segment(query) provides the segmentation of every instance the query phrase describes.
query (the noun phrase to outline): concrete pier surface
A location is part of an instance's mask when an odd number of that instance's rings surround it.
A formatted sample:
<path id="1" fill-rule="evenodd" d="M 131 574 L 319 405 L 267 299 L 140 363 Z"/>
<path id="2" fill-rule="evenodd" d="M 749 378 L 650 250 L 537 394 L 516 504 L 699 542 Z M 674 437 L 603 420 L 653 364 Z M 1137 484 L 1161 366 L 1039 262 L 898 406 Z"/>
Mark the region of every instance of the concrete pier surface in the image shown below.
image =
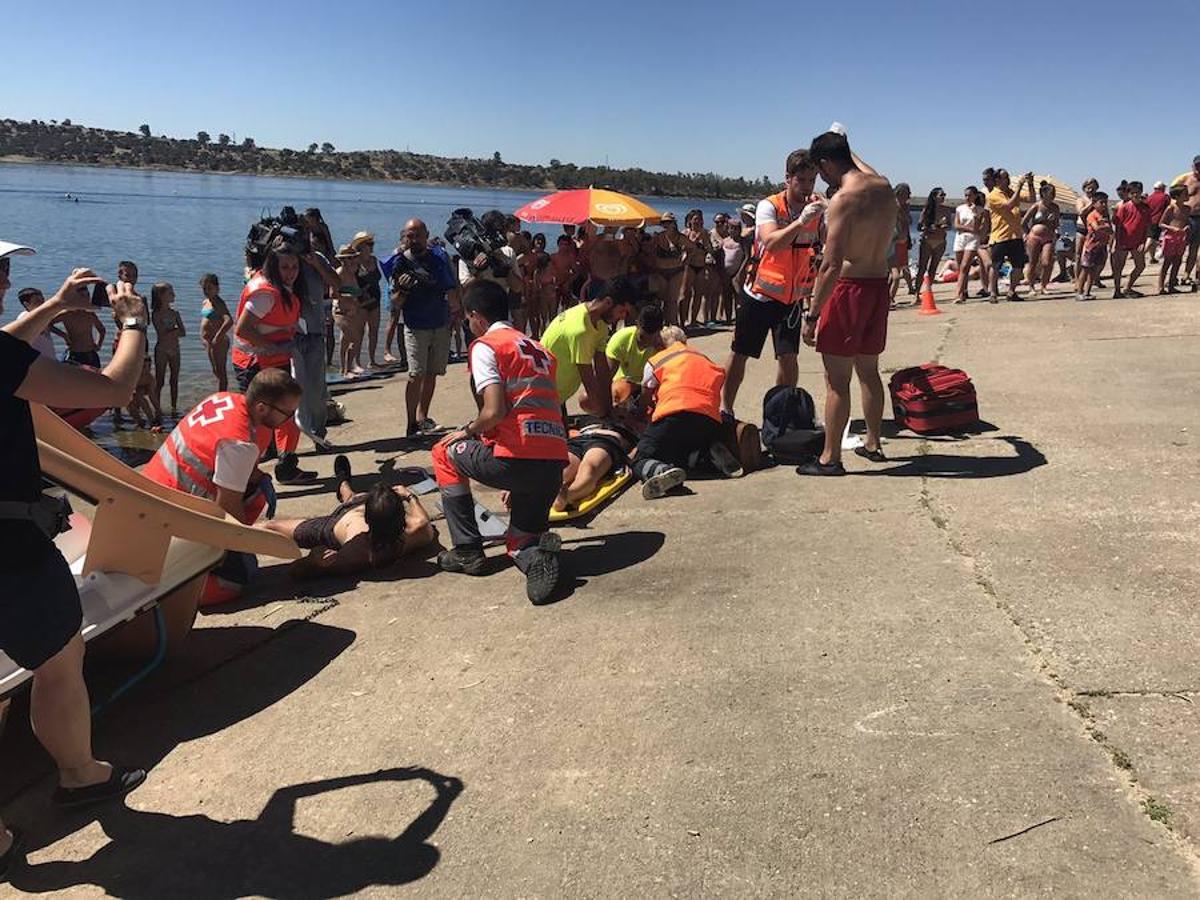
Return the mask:
<path id="1" fill-rule="evenodd" d="M 120 804 L 70 816 L 49 809 L 53 775 L 17 707 L 1 748 L 6 818 L 29 831 L 31 851 L 6 890 L 142 897 L 393 895 L 441 897 L 812 896 L 1195 896 L 1199 893 L 1200 617 L 1200 294 L 1076 303 L 1066 291 L 1022 303 L 952 305 L 940 287 L 941 316 L 892 313 L 886 371 L 934 359 L 970 372 L 989 430 L 962 440 L 893 434 L 882 466 L 848 455 L 849 478 L 805 479 L 785 465 L 732 480 L 689 481 L 687 492 L 650 502 L 631 489 L 585 528 L 563 530 L 567 596 L 549 607 L 530 606 L 519 574 L 501 560 L 487 578 L 442 574 L 426 559 L 367 576 L 296 584 L 270 563 L 247 601 L 201 616 L 190 642 L 163 671 L 96 721 L 98 755 L 152 768 L 148 782 Z M 362 475 L 430 461 L 403 441 L 403 375 L 342 390 L 351 421 L 331 434 Z M 281 516 L 331 509 L 332 456 L 305 457 L 323 482 L 282 491 Z M 465 366 L 455 364 L 438 388 L 432 416 L 449 425 L 470 418 Z M 775 370 L 769 353 L 749 366 L 737 413 L 756 422 Z M 819 356 L 801 354 L 801 383 L 823 404 Z M 722 361 L 730 335 L 720 331 L 692 343 Z M 500 511 L 495 493 L 480 490 L 479 500 Z"/>

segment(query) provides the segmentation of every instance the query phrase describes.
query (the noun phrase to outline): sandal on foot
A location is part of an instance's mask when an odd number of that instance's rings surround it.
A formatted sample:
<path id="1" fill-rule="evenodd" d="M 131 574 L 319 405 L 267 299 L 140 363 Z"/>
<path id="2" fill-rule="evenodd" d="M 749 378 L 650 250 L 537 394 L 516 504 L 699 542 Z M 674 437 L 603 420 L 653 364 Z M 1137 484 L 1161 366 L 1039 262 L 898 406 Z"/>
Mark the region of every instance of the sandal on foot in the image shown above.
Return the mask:
<path id="1" fill-rule="evenodd" d="M 887 458 L 883 453 L 881 448 L 869 449 L 865 446 L 860 446 L 853 449 L 855 454 L 872 462 L 879 463 L 886 462 Z"/>
<path id="2" fill-rule="evenodd" d="M 846 475 L 846 471 L 840 461 L 823 464 L 817 459 L 813 459 L 796 467 L 796 474 L 801 475 L 826 476 L 842 476 Z"/>
<path id="3" fill-rule="evenodd" d="M 114 766 L 109 777 L 105 782 L 76 788 L 66 788 L 59 786 L 53 793 L 53 803 L 62 808 L 74 808 L 102 802 L 123 796 L 141 785 L 146 780 L 146 773 L 143 769 Z"/>

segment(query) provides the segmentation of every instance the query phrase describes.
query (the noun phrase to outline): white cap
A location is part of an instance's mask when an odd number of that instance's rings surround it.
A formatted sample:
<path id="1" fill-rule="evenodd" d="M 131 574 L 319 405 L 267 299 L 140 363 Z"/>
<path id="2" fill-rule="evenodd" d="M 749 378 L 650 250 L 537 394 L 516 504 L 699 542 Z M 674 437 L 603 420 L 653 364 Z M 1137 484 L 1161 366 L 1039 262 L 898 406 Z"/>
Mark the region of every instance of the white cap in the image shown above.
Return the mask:
<path id="1" fill-rule="evenodd" d="M 1154 183 L 1153 187 L 1156 189 L 1165 189 L 1167 185 L 1163 181 L 1159 180 Z"/>
<path id="2" fill-rule="evenodd" d="M 35 255 L 36 251 L 30 247 L 9 242 L 4 241 L 0 241 L 0 258 L 3 258 L 14 255 L 27 256 Z"/>
<path id="3" fill-rule="evenodd" d="M 846 128 L 842 123 L 835 121 L 829 127 L 828 131 L 834 133 L 841 135 L 846 135 Z"/>

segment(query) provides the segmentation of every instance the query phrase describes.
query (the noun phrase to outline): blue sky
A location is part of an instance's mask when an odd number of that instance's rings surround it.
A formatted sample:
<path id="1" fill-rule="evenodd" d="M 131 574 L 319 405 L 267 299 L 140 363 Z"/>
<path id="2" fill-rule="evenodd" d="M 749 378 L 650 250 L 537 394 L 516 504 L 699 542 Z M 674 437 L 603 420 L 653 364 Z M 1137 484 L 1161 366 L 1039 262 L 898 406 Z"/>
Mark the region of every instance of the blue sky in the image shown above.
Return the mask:
<path id="1" fill-rule="evenodd" d="M 449 156 L 491 156 L 524 162 L 568 161 L 778 178 L 786 154 L 839 119 L 861 155 L 921 192 L 938 183 L 955 194 L 988 164 L 1055 174 L 1074 184 L 1093 173 L 1108 187 L 1121 178 L 1166 179 L 1186 170 L 1200 149 L 1200 107 L 1194 74 L 1200 51 L 1200 1 L 969 3 L 893 2 L 836 3 L 680 2 L 383 2 L 162 2 L 69 0 L 55 4 L 9 4 L 3 19 L 3 117 L 53 119 L 131 130 L 146 121 L 157 135 L 194 136 L 199 129 L 253 137 L 260 145 L 301 147 L 328 140 L 341 149 L 403 148 Z"/>

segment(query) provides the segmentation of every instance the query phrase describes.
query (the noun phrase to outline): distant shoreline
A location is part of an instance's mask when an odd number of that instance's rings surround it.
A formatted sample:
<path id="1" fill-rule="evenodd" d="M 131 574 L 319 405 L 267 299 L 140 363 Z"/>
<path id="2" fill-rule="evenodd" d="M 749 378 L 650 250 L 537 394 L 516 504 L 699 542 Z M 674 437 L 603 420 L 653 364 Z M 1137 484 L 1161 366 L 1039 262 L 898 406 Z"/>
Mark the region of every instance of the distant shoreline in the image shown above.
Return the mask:
<path id="1" fill-rule="evenodd" d="M 199 170 L 194 168 L 164 164 L 129 165 L 117 162 L 87 162 L 64 160 L 50 160 L 18 155 L 0 156 L 0 164 L 11 165 L 35 165 L 61 167 L 79 167 L 93 169 L 114 169 L 132 171 L 160 172 L 225 177 L 278 178 L 311 181 L 329 181 L 349 183 L 380 184 L 407 184 L 455 189 L 483 189 L 504 192 L 521 193 L 538 192 L 533 188 L 479 186 L 442 181 L 377 178 L 362 178 L 331 176 L 319 176 L 281 172 L 254 172 Z M 677 198 L 682 199 L 705 199 L 701 198 Z"/>

